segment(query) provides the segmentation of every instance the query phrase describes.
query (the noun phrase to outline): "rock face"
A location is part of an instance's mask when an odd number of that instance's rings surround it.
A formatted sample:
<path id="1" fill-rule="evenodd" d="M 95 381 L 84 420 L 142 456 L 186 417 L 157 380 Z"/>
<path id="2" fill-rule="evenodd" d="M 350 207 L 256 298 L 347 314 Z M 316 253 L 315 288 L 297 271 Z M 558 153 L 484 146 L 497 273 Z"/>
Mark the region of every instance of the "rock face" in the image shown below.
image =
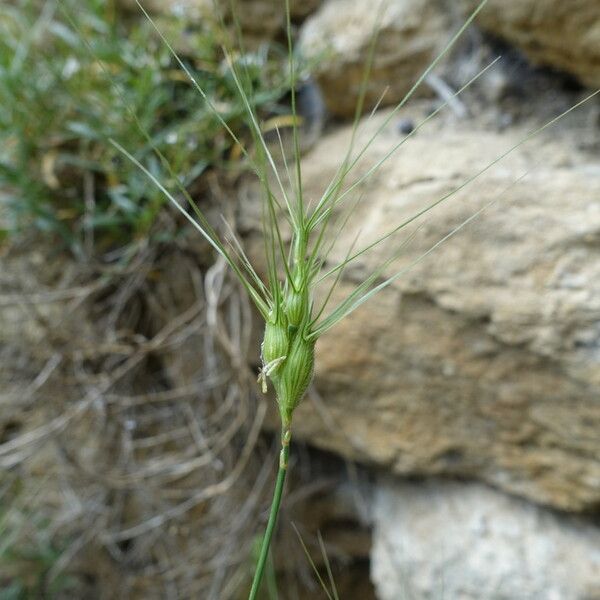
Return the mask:
<path id="1" fill-rule="evenodd" d="M 550 512 L 496 492 L 484 486 L 437 482 L 415 484 L 387 482 L 377 487 L 373 513 L 374 522 L 371 573 L 380 600 L 458 598 L 462 600 L 511 600 L 516 598 L 543 600 L 587 600 L 600 597 L 600 530 L 576 521 L 561 518 Z"/>
<path id="2" fill-rule="evenodd" d="M 243 0 L 237 3 L 239 21 L 242 28 L 247 34 L 256 36 L 258 38 L 272 38 L 279 33 L 285 31 L 286 26 L 285 3 L 278 0 Z M 292 19 L 302 19 L 317 9 L 322 0 L 291 0 L 290 5 L 290 11 Z"/>
<path id="3" fill-rule="evenodd" d="M 600 168 L 562 130 L 554 130 L 530 141 L 429 214 L 389 274 L 409 266 L 478 209 L 493 202 L 478 218 L 318 341 L 316 389 L 323 400 L 316 405 L 308 399 L 296 410 L 294 434 L 326 449 L 406 475 L 452 475 L 480 479 L 518 495 L 568 511 L 593 510 L 600 500 L 600 273 Z M 443 198 L 516 143 L 532 125 L 500 133 L 450 119 L 423 128 L 373 176 L 356 189 L 363 196 L 328 262 L 343 260 L 348 246 L 360 231 L 357 249 L 438 199 Z M 350 136 L 349 128 L 323 138 L 303 163 L 306 198 L 318 198 L 335 172 Z M 328 307 L 332 308 L 407 238 L 410 227 L 356 260 L 347 270 Z M 362 172 L 401 139 L 393 120 L 369 149 Z M 365 127 L 365 138 L 381 124 L 381 115 Z M 403 119 L 425 113 L 425 107 L 416 107 L 413 113 L 397 116 Z"/>
<path id="4" fill-rule="evenodd" d="M 479 25 L 523 50 L 531 60 L 538 63 L 555 67 L 573 74 L 586 84 L 593 87 L 600 87 L 600 9 L 597 0 L 573 0 L 566 2 L 559 0 L 491 0 L 478 17 Z M 469 11 L 479 4 L 479 0 L 464 0 L 464 4 Z"/>
<path id="5" fill-rule="evenodd" d="M 298 44 L 306 56 L 317 61 L 316 71 L 330 112 L 343 117 L 353 116 L 374 31 L 378 30 L 378 42 L 367 94 L 367 106 L 374 105 L 386 89 L 383 105 L 395 104 L 402 98 L 433 59 L 438 55 L 453 33 L 479 4 L 481 0 L 462 0 L 460 4 L 430 0 L 397 0 L 387 3 L 379 17 L 376 3 L 365 0 L 329 0 L 302 25 Z M 585 84 L 594 87 L 600 86 L 600 10 L 596 0 L 575 0 L 571 2 L 556 0 L 490 0 L 477 17 L 476 25 L 523 51 L 532 62 L 557 68 L 573 75 Z"/>
<path id="6" fill-rule="evenodd" d="M 382 105 L 395 104 L 407 93 L 418 77 L 448 41 L 448 23 L 444 13 L 432 0 L 397 0 L 387 4 L 379 16 L 376 4 L 367 0 L 329 0 L 304 23 L 300 33 L 299 46 L 305 56 L 317 60 L 317 76 L 322 88 L 329 110 L 334 114 L 348 117 L 353 115 L 360 90 L 369 51 L 375 28 L 378 32 L 378 41 L 367 92 L 366 106 L 373 106 L 379 99 L 383 91 L 387 89 Z"/>

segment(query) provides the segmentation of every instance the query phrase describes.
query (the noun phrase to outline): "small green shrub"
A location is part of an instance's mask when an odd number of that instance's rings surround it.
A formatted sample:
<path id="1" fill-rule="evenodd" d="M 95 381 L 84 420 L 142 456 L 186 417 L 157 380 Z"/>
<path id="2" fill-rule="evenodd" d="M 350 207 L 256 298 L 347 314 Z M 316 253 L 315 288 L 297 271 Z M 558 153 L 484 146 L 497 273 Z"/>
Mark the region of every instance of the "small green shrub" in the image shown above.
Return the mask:
<path id="1" fill-rule="evenodd" d="M 147 235 L 165 201 L 163 195 L 107 141 L 110 137 L 136 150 L 136 156 L 162 181 L 171 181 L 152 148 L 159 148 L 187 189 L 209 168 L 237 165 L 238 149 L 187 79 L 175 65 L 172 56 L 146 20 L 117 13 L 112 2 L 90 0 L 82 3 L 72 0 L 42 2 L 38 0 L 19 0 L 0 9 L 0 200 L 4 206 L 0 216 L 4 235 L 32 227 L 61 237 L 76 253 L 122 243 Z M 244 109 L 229 67 L 222 59 L 220 44 L 209 26 L 190 31 L 183 19 L 171 17 L 160 22 L 171 38 L 180 40 L 179 52 L 228 125 L 244 139 Z M 252 72 L 253 101 L 257 110 L 272 110 L 286 89 L 279 65 L 280 57 L 270 47 L 236 57 Z"/>

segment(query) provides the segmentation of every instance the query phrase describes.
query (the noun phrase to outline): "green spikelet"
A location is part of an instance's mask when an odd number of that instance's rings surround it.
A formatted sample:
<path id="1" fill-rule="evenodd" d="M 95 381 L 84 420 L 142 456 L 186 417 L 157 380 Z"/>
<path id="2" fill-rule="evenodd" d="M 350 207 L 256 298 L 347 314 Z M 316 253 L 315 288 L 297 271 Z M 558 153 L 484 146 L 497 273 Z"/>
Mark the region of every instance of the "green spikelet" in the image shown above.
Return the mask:
<path id="1" fill-rule="evenodd" d="M 286 321 L 281 310 L 280 315 L 278 319 L 266 322 L 264 336 L 261 348 L 262 360 L 265 368 L 272 364 L 283 357 L 287 356 L 289 343 L 288 330 Z"/>
<path id="2" fill-rule="evenodd" d="M 299 329 L 293 336 L 290 342 L 289 353 L 281 368 L 273 379 L 281 416 L 284 423 L 290 423 L 293 412 L 303 397 L 312 379 L 314 371 L 314 342 L 304 339 L 303 332 Z"/>
<path id="3" fill-rule="evenodd" d="M 298 328 L 303 320 L 305 320 L 308 307 L 308 294 L 306 289 L 298 291 L 292 290 L 288 295 L 285 306 L 285 312 L 290 326 Z"/>
<path id="4" fill-rule="evenodd" d="M 299 276 L 297 288 L 290 286 L 281 303 L 281 308 L 277 311 L 278 317 L 267 321 L 262 349 L 263 370 L 261 375 L 264 389 L 265 377 L 269 377 L 274 386 L 282 420 L 285 424 L 291 422 L 292 414 L 304 395 L 312 379 L 314 370 L 314 340 L 309 339 L 310 307 L 308 288 Z"/>

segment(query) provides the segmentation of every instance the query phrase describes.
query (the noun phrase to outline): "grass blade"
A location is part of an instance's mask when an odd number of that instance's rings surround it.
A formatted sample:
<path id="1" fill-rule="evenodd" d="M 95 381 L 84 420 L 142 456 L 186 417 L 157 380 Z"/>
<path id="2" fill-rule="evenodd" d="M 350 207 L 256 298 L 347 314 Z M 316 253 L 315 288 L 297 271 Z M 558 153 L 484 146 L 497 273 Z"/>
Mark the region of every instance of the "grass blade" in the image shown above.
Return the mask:
<path id="1" fill-rule="evenodd" d="M 320 530 L 317 534 L 320 548 L 326 568 L 334 600 L 339 600 L 339 596 L 337 590 L 333 576 L 330 563 L 325 546 Z"/>
<path id="2" fill-rule="evenodd" d="M 423 253 L 406 266 L 370 290 L 363 293 L 363 290 L 374 282 L 372 275 L 358 288 L 361 292 L 352 294 L 336 308 L 334 312 L 321 323 L 315 330 L 315 335 L 320 336 L 339 321 L 350 314 L 377 293 L 387 287 L 396 280 L 408 272 L 443 244 L 453 237 L 498 201 L 502 195 L 526 176 L 528 171 L 515 180 L 504 190 L 492 200 L 476 211 Z M 389 258 L 375 273 L 380 274 L 392 262 Z M 415 235 L 417 230 L 414 231 L 411 237 Z"/>
<path id="3" fill-rule="evenodd" d="M 325 217 L 327 213 L 332 211 L 339 202 L 365 181 L 381 167 L 392 155 L 421 129 L 426 123 L 430 121 L 449 105 L 449 100 L 445 100 L 441 105 L 415 126 L 413 130 L 404 137 L 387 152 L 382 158 L 340 195 L 336 201 L 331 203 L 320 217 L 316 219 L 315 224 Z M 451 98 L 456 98 L 474 83 L 500 60 L 499 56 L 481 70 L 451 96 Z"/>
<path id="4" fill-rule="evenodd" d="M 340 185 L 348 174 L 366 152 L 373 142 L 385 128 L 398 111 L 405 105 L 429 74 L 448 53 L 489 0 L 482 0 L 459 29 L 452 37 L 444 48 L 428 66 L 398 104 L 393 109 L 381 125 L 369 140 L 363 147 L 357 156 L 343 172 L 340 176 Z M 326 206 L 331 197 L 331 190 L 328 188 L 318 204 L 310 220 L 310 224 L 313 225 L 315 220 L 320 218 L 320 214 L 324 206 Z M 337 184 L 333 188 L 337 188 Z"/>
<path id="5" fill-rule="evenodd" d="M 348 259 L 349 263 L 390 237 L 431 210 L 444 202 L 466 187 L 510 154 L 520 146 L 541 133 L 548 128 L 566 116 L 574 110 L 600 93 L 600 90 L 593 92 L 577 103 L 540 127 L 532 131 L 526 135 L 500 155 L 462 183 L 440 198 L 398 225 L 374 242 L 364 248 Z M 346 260 L 332 269 L 323 276 L 322 279 L 332 274 L 346 264 Z"/>
<path id="6" fill-rule="evenodd" d="M 304 229 L 304 221 L 305 219 L 303 202 L 302 177 L 298 130 L 298 118 L 296 106 L 296 80 L 295 65 L 292 41 L 291 24 L 291 18 L 289 0 L 285 0 L 286 26 L 291 89 L 291 104 L 293 119 L 293 126 L 292 132 L 293 138 L 296 178 L 296 188 L 298 211 L 298 225 L 300 229 Z"/>
<path id="7" fill-rule="evenodd" d="M 132 155 L 116 141 L 111 139 L 110 143 L 146 175 L 165 196 L 169 201 L 193 226 L 226 261 L 229 266 L 233 269 L 236 275 L 265 319 L 269 312 L 269 307 L 257 291 L 240 270 L 238 266 L 220 242 L 213 239 L 203 228 L 200 224 L 196 222 L 174 197 L 151 172 Z"/>
<path id="8" fill-rule="evenodd" d="M 298 529 L 294 523 L 291 524 L 299 540 L 303 550 L 316 577 L 324 591 L 328 599 L 329 600 L 335 600 L 330 593 L 328 588 L 313 560 L 300 533 Z"/>

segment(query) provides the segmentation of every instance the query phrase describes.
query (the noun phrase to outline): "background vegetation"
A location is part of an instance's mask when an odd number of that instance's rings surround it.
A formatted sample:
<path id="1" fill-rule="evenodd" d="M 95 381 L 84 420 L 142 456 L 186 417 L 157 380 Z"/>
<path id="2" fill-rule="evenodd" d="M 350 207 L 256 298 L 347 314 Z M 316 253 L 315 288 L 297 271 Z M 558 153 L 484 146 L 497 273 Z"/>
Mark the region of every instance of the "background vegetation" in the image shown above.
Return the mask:
<path id="1" fill-rule="evenodd" d="M 108 141 L 111 137 L 130 150 L 162 181 L 169 183 L 170 177 L 154 151 L 153 145 L 166 157 L 186 188 L 198 190 L 204 173 L 215 168 L 224 171 L 243 169 L 240 153 L 146 20 L 117 10 L 117 3 L 97 0 L 52 2 L 22 0 L 12 5 L 3 5 L 0 14 L 0 173 L 2 177 L 5 235 L 31 228 L 59 237 L 77 254 L 96 252 L 149 235 L 165 198 L 134 165 L 125 160 Z M 208 26 L 190 29 L 183 17 L 160 18 L 160 24 L 170 39 L 177 40 L 177 49 L 229 126 L 244 139 L 243 108 L 227 65 L 223 59 L 217 34 Z M 253 100 L 263 115 L 277 111 L 277 104 L 286 90 L 281 68 L 282 53 L 272 44 L 236 57 L 247 68 L 254 87 Z M 139 124 L 150 133 L 151 142 L 141 133 Z"/>

